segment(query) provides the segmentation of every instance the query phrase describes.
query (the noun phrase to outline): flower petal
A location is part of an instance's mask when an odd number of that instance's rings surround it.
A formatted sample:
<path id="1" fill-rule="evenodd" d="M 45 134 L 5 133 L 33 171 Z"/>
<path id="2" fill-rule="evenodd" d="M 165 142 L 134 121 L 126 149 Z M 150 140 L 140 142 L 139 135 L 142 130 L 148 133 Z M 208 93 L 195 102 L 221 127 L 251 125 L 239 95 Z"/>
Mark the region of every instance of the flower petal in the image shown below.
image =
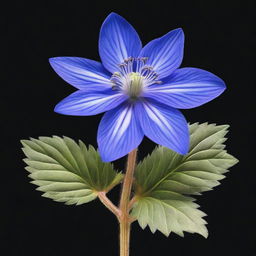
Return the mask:
<path id="1" fill-rule="evenodd" d="M 184 34 L 181 28 L 170 31 L 170 32 L 165 35 L 150 42 L 142 49 L 139 55 L 141 57 L 148 57 L 148 60 L 146 64 L 153 67 L 154 71 L 158 73 L 160 79 L 166 77 L 172 73 L 176 69 L 180 66 L 183 58 L 184 38 Z"/>
<path id="2" fill-rule="evenodd" d="M 106 69 L 107 69 L 112 73 L 118 71 L 118 65 L 122 63 L 126 58 L 131 57 L 137 57 L 141 49 L 142 45 L 139 37 L 137 33 L 133 27 L 123 18 L 117 14 L 111 13 L 105 20 L 101 28 L 99 39 L 99 52 L 102 62 Z"/>
<path id="3" fill-rule="evenodd" d="M 213 74 L 207 71 L 195 68 L 183 68 L 175 71 L 168 77 L 165 79 L 164 84 L 160 85 L 154 85 L 148 88 L 144 95 L 145 97 L 149 97 L 154 99 L 165 104 L 175 108 L 185 109 L 192 108 L 199 106 L 208 102 L 220 95 L 224 91 L 226 87 L 224 82 L 220 78 Z"/>
<path id="4" fill-rule="evenodd" d="M 114 108 L 126 100 L 127 97 L 122 94 L 116 92 L 112 90 L 101 92 L 96 92 L 98 91 L 93 92 L 91 91 L 87 92 L 87 91 L 78 90 L 72 94 L 67 97 L 59 103 L 57 105 L 55 108 L 55 112 L 62 114 L 68 115 L 81 116 L 86 116 L 95 115 L 109 110 Z"/>
<path id="5" fill-rule="evenodd" d="M 165 105 L 150 100 L 148 101 L 141 102 L 136 105 L 136 111 L 139 115 L 140 123 L 143 131 L 146 136 L 158 144 L 162 145 L 171 149 L 181 154 L 186 154 L 189 149 L 189 134 L 188 125 L 184 117 L 180 111 Z"/>
<path id="6" fill-rule="evenodd" d="M 111 88 L 111 84 L 110 79 L 111 74 L 104 68 L 102 64 L 96 61 L 78 57 L 55 57 L 49 59 L 50 64 L 57 74 L 64 80 L 73 86 L 79 89 L 83 89 L 102 90 Z"/>
<path id="7" fill-rule="evenodd" d="M 124 103 L 116 108 L 104 114 L 99 126 L 98 133 L 98 141 L 99 151 L 103 161 L 109 162 L 117 159 L 122 157 L 127 154 L 138 146 L 141 142 L 143 138 L 143 133 L 139 123 L 135 115 L 134 106 L 126 103 Z"/>

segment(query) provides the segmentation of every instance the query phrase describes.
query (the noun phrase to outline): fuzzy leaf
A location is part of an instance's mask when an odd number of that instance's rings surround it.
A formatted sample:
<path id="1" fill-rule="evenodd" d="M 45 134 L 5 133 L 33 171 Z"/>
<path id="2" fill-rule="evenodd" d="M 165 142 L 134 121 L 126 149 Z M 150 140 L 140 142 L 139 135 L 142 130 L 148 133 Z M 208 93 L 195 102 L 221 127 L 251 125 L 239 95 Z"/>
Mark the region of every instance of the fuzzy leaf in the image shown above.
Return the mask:
<path id="1" fill-rule="evenodd" d="M 208 234 L 205 226 L 206 222 L 203 218 L 206 214 L 199 210 L 194 198 L 188 195 L 200 195 L 202 192 L 207 191 L 220 184 L 219 180 L 223 179 L 227 169 L 236 164 L 238 160 L 226 152 L 224 143 L 226 140 L 225 136 L 227 133 L 228 125 L 217 126 L 214 124 L 209 124 L 205 123 L 201 124 L 195 123 L 190 126 L 190 149 L 188 154 L 183 156 L 165 147 L 159 146 L 137 166 L 135 173 L 135 195 L 137 202 L 135 203 L 131 214 L 136 218 L 143 229 L 148 225 L 152 232 L 158 230 L 167 236 L 173 232 L 183 237 L 183 230 L 192 233 L 198 233 L 207 238 Z"/>
<path id="2" fill-rule="evenodd" d="M 30 173 L 29 177 L 33 179 L 32 183 L 38 186 L 37 190 L 44 192 L 43 196 L 50 198 L 58 202 L 63 202 L 68 205 L 73 204 L 79 205 L 94 200 L 97 196 L 97 192 L 104 191 L 108 191 L 117 184 L 121 182 L 122 174 L 118 173 L 113 169 L 113 164 L 102 162 L 98 153 L 91 145 L 87 148 L 81 140 L 78 145 L 74 140 L 67 137 L 62 137 L 54 136 L 52 137 L 39 137 L 39 139 L 22 140 L 23 150 L 26 156 L 24 160 L 27 165 L 26 170 Z"/>

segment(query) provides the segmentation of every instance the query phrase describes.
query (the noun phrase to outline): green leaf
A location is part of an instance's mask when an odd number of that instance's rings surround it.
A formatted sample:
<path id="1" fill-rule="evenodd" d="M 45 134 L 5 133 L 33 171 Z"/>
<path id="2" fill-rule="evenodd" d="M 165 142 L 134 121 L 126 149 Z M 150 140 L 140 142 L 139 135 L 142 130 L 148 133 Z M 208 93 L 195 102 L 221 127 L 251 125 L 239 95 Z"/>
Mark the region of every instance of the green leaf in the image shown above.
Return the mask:
<path id="1" fill-rule="evenodd" d="M 122 181 L 122 174 L 115 171 L 111 163 L 102 162 L 98 153 L 91 145 L 87 148 L 81 140 L 78 145 L 74 140 L 67 137 L 62 137 L 54 136 L 52 137 L 39 137 L 39 139 L 22 140 L 23 150 L 26 156 L 24 160 L 27 165 L 26 170 L 30 173 L 29 177 L 33 179 L 32 183 L 38 186 L 37 190 L 44 192 L 43 196 L 58 202 L 63 202 L 68 205 L 75 204 L 80 205 L 93 200 L 97 197 L 97 193 L 103 191 L 107 192 L 116 185 Z"/>
<path id="2" fill-rule="evenodd" d="M 135 173 L 135 197 L 137 200 L 133 207 L 131 215 L 136 218 L 143 229 L 148 225 L 152 232 L 158 230 L 167 236 L 173 232 L 183 237 L 183 230 L 192 233 L 198 233 L 207 238 L 208 234 L 205 226 L 206 222 L 203 218 L 206 214 L 199 210 L 199 205 L 195 203 L 195 199 L 188 195 L 200 195 L 202 192 L 207 191 L 220 184 L 219 181 L 224 178 L 228 168 L 236 164 L 238 160 L 226 152 L 224 143 L 226 140 L 225 136 L 227 133 L 228 125 L 217 126 L 214 124 L 209 124 L 205 123 L 201 124 L 195 123 L 190 126 L 190 149 L 188 154 L 183 156 L 165 147 L 159 146 L 137 166 Z"/>

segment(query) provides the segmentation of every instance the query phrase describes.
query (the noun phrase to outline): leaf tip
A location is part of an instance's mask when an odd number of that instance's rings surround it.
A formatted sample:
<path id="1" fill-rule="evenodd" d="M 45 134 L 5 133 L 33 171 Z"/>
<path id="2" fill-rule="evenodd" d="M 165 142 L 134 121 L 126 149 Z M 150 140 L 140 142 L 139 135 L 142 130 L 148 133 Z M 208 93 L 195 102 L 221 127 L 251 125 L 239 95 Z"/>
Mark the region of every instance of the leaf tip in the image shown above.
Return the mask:
<path id="1" fill-rule="evenodd" d="M 23 140 L 20 140 L 20 143 L 24 146 L 22 147 L 27 147 L 28 146 L 27 143 L 29 140 L 25 139 L 21 139 Z"/>
<path id="2" fill-rule="evenodd" d="M 205 228 L 205 232 L 204 230 L 201 234 L 206 240 L 208 238 L 209 234 L 209 233 L 206 227 Z"/>

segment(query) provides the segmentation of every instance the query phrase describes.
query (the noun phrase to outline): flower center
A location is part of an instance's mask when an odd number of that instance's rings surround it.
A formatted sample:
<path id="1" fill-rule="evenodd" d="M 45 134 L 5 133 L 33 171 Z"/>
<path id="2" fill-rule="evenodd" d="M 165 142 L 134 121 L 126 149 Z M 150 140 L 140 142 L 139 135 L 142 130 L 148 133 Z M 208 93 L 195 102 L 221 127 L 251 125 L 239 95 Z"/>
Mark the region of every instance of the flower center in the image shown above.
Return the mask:
<path id="1" fill-rule="evenodd" d="M 151 66 L 147 66 L 146 63 L 148 58 L 144 57 L 134 58 L 130 56 L 127 60 L 126 58 L 123 63 L 119 64 L 119 72 L 115 72 L 111 77 L 111 81 L 113 84 L 113 89 L 117 89 L 128 95 L 129 95 L 130 99 L 134 100 L 140 97 L 141 93 L 149 86 L 153 84 L 159 84 L 162 82 L 157 80 L 158 75 Z"/>
<path id="2" fill-rule="evenodd" d="M 136 72 L 133 72 L 128 74 L 130 82 L 128 82 L 127 89 L 127 94 L 133 99 L 137 99 L 140 94 L 142 90 L 143 86 L 143 82 L 144 78 L 140 73 Z"/>

